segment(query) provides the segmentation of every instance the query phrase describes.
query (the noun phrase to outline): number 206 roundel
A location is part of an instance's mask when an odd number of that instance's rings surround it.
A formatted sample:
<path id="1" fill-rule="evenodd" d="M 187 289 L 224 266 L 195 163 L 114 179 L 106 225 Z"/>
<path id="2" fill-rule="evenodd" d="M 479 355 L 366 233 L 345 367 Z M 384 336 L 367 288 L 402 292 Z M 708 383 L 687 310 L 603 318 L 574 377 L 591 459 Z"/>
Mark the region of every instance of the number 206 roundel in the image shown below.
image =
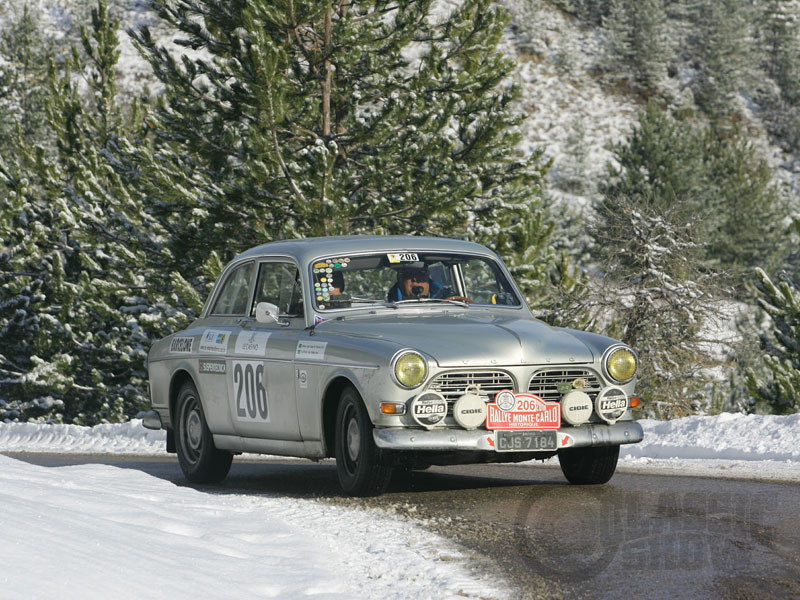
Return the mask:
<path id="1" fill-rule="evenodd" d="M 269 415 L 268 398 L 264 378 L 264 364 L 258 361 L 234 361 L 231 373 L 235 403 L 236 419 L 244 421 L 270 422 Z"/>

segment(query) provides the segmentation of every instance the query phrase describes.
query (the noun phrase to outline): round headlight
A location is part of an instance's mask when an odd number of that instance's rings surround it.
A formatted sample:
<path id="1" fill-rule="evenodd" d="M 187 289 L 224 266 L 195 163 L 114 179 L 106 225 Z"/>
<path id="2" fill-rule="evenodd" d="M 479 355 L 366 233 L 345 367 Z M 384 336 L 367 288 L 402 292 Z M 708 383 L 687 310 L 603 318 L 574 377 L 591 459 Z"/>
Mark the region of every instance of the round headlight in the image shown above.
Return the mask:
<path id="1" fill-rule="evenodd" d="M 608 356 L 606 364 L 607 371 L 611 378 L 619 382 L 626 382 L 632 379 L 636 373 L 637 365 L 637 359 L 633 351 L 628 348 L 621 347 L 612 351 Z"/>
<path id="2" fill-rule="evenodd" d="M 406 352 L 397 359 L 394 366 L 394 372 L 396 380 L 401 385 L 407 388 L 414 388 L 421 384 L 425 379 L 427 375 L 427 364 L 424 358 L 419 354 L 415 352 Z"/>

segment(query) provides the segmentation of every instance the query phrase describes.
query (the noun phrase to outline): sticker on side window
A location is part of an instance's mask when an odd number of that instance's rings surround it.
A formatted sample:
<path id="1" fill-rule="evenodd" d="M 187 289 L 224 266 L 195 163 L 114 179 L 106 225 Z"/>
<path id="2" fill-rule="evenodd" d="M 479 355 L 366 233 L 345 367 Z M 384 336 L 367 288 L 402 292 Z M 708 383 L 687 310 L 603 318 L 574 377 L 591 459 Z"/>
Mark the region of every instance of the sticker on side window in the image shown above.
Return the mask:
<path id="1" fill-rule="evenodd" d="M 417 253 L 388 253 L 387 256 L 389 263 L 416 262 L 420 261 Z"/>

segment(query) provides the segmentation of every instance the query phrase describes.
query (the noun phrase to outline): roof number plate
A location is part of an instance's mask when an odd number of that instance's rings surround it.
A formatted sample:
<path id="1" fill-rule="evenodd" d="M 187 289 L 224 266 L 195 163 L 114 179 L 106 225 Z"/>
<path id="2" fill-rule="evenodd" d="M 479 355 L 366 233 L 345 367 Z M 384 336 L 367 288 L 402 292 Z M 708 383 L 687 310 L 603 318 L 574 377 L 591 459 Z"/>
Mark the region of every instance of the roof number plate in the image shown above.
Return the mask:
<path id="1" fill-rule="evenodd" d="M 419 260 L 418 254 L 414 253 L 388 253 L 387 256 L 390 263 L 413 262 L 418 262 Z"/>

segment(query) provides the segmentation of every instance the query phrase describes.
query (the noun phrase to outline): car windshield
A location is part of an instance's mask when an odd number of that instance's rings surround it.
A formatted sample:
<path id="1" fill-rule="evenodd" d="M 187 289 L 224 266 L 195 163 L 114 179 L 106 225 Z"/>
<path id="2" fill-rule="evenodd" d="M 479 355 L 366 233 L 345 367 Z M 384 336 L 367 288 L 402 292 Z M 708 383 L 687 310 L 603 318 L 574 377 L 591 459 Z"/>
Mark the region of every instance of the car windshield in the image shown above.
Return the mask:
<path id="1" fill-rule="evenodd" d="M 315 309 L 326 311 L 375 305 L 395 307 L 404 303 L 440 303 L 447 302 L 464 305 L 488 305 L 519 306 L 520 301 L 507 277 L 494 260 L 486 257 L 464 254 L 437 252 L 414 252 L 407 251 L 325 257 L 313 261 L 310 266 Z"/>

